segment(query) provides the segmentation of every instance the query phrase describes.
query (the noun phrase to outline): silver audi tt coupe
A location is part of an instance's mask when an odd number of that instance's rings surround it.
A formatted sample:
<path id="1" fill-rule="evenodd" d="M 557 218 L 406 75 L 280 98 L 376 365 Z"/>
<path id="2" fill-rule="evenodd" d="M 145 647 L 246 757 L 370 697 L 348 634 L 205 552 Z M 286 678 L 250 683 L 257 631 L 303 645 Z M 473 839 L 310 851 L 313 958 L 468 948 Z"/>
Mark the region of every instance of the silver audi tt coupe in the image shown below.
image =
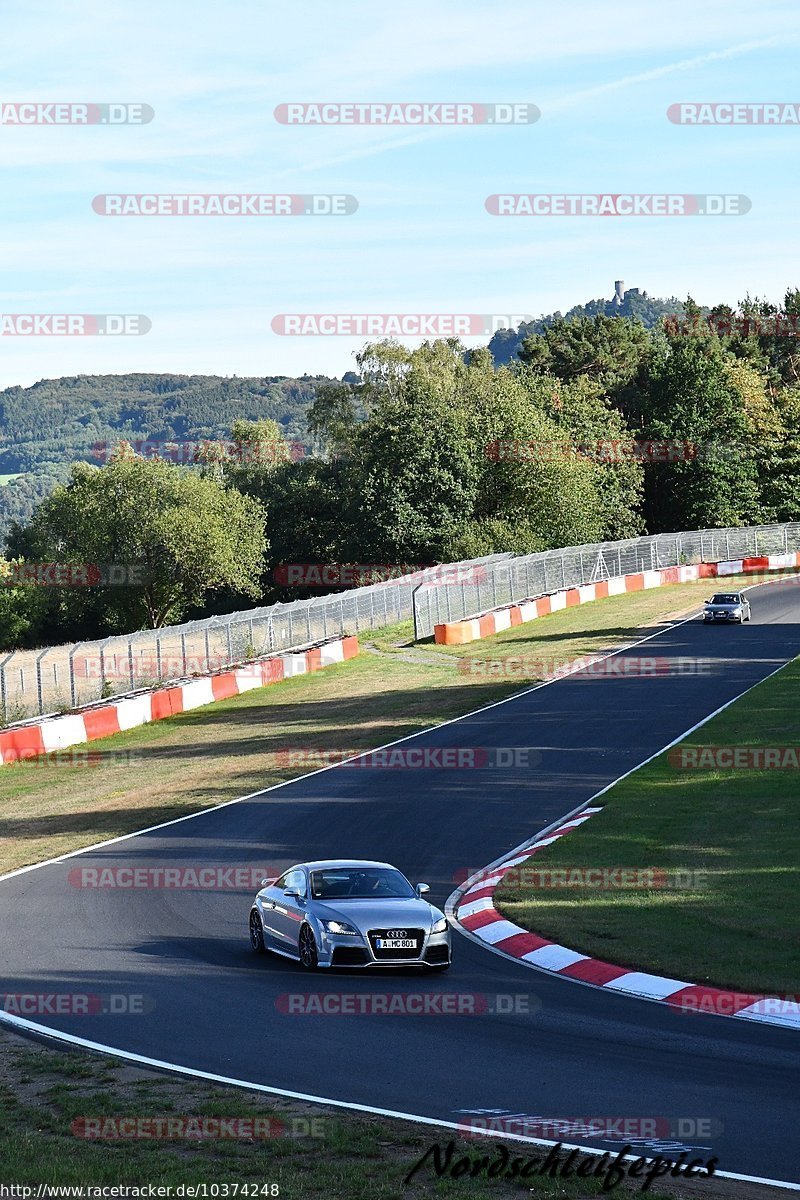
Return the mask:
<path id="1" fill-rule="evenodd" d="M 423 898 L 430 888 L 425 884 L 412 885 L 400 871 L 387 863 L 352 860 L 327 860 L 298 864 L 275 880 L 264 879 L 250 911 L 249 929 L 252 948 L 259 953 L 270 951 L 298 961 L 308 970 L 335 967 L 420 967 L 444 972 L 451 963 L 450 931 L 444 914 Z"/>

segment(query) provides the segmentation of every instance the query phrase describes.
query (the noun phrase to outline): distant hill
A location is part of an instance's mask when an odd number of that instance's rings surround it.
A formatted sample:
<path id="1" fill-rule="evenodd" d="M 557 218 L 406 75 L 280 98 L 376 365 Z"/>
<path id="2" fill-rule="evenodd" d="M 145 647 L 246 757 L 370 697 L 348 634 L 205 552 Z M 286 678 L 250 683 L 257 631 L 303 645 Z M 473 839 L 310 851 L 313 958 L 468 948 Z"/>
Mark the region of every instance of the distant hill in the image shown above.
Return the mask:
<path id="1" fill-rule="evenodd" d="M 654 328 L 664 316 L 683 313 L 684 303 L 675 298 L 663 299 L 649 297 L 645 291 L 633 288 L 610 300 L 598 299 L 572 308 L 565 314 L 558 312 L 544 316 L 535 321 L 521 325 L 516 329 L 500 329 L 490 341 L 488 347 L 493 356 L 496 365 L 503 365 L 516 360 L 520 348 L 524 339 L 535 333 L 541 333 L 544 328 L 563 316 L 567 319 L 584 316 L 591 317 L 598 315 L 626 317 L 640 321 L 646 328 Z"/>
<path id="2" fill-rule="evenodd" d="M 67 476 L 72 462 L 81 460 L 99 463 L 93 448 L 99 443 L 114 443 L 122 438 L 196 440 L 226 438 L 236 418 L 255 419 L 272 418 L 282 427 L 288 440 L 306 440 L 305 414 L 323 377 L 275 377 L 251 378 L 157 374 L 126 374 L 67 377 L 41 381 L 29 388 L 13 387 L 0 391 L 0 475 L 17 474 L 21 477 L 0 489 L 0 540 L 13 520 L 26 521 L 39 501 Z"/>

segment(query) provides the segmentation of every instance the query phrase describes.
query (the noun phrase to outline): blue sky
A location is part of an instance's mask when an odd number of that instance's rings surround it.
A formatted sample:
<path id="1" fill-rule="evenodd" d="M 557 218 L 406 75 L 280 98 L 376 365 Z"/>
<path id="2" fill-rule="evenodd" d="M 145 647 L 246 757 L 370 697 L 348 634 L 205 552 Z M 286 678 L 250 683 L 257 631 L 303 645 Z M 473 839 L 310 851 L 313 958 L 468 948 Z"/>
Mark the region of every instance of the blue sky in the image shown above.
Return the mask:
<path id="1" fill-rule="evenodd" d="M 0 338 L 0 387 L 69 374 L 149 371 L 255 375 L 345 372 L 362 339 L 276 336 L 269 323 L 279 313 L 526 313 L 536 315 L 612 293 L 615 278 L 654 294 L 736 303 L 747 292 L 777 300 L 800 280 L 796 266 L 799 127 L 681 127 L 668 122 L 665 109 L 675 101 L 795 101 L 800 19 L 795 0 L 653 3 L 533 0 L 408 2 L 394 6 L 309 0 L 252 2 L 28 0 L 3 13 L 1 101 L 135 101 L 153 105 L 156 119 L 144 127 L 0 127 L 2 313 L 144 313 L 154 326 L 143 338 Z M 272 111 L 280 102 L 345 101 L 529 101 L 542 109 L 539 123 L 505 128 L 302 127 L 277 124 Z M 360 200 L 357 214 L 336 218 L 104 218 L 91 211 L 96 193 L 242 192 L 352 193 Z M 498 192 L 625 192 L 746 193 L 754 204 L 748 216 L 710 218 L 492 217 L 484 209 L 485 196 Z"/>

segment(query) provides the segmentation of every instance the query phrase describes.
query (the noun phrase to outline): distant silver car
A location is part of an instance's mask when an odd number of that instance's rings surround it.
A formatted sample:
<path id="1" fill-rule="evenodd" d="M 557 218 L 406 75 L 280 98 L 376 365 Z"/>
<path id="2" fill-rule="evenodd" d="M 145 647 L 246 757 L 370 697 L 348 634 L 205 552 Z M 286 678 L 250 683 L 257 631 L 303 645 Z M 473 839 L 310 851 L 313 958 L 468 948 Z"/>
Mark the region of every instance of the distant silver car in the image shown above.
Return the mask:
<path id="1" fill-rule="evenodd" d="M 250 910 L 249 927 L 251 947 L 260 954 L 269 951 L 299 961 L 306 970 L 335 967 L 421 967 L 444 972 L 451 963 L 451 934 L 445 915 L 423 898 L 430 888 L 425 884 L 412 885 L 399 870 L 387 863 L 355 860 L 323 860 L 296 865 L 275 880 L 264 879 Z"/>
<path id="2" fill-rule="evenodd" d="M 751 610 L 749 601 L 743 592 L 718 592 L 706 602 L 704 612 L 704 623 L 743 623 L 751 620 Z"/>

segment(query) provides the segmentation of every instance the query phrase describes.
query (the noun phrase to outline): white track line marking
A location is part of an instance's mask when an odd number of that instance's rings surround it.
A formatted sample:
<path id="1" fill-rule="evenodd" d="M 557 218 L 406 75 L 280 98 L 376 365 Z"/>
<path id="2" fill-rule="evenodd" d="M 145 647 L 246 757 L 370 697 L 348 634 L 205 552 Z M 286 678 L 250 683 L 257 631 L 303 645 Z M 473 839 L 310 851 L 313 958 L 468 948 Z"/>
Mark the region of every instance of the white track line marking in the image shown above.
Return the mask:
<path id="1" fill-rule="evenodd" d="M 348 1111 L 359 1111 L 392 1118 L 408 1120 L 416 1123 L 463 1132 L 462 1127 L 458 1124 L 412 1114 L 295 1092 L 200 1071 L 177 1064 L 147 1058 L 118 1048 L 96 1043 L 45 1027 L 7 1013 L 0 1012 L 0 1022 L 59 1041 L 110 1054 L 159 1069 L 276 1095 L 339 1107 Z M 255 792 L 194 813 L 111 839 L 26 867 L 18 869 L 0 876 L 0 882 L 45 866 L 64 861 L 81 854 L 164 828 L 229 806 L 262 795 L 291 783 L 346 765 L 338 762 Z M 569 675 L 564 675 L 556 679 L 547 680 L 527 689 L 468 713 L 353 756 L 344 762 L 356 761 L 378 749 L 387 748 L 470 718 L 520 698 L 542 688 L 560 682 Z M 604 658 L 610 658 L 643 644 L 694 619 L 697 615 L 694 609 L 689 616 L 672 623 L 665 629 L 660 629 L 645 637 L 609 652 Z M 718 1171 L 717 1176 L 748 1182 L 753 1182 L 800 1192 L 800 1184 L 754 1176 Z M 533 836 L 516 850 L 525 848 L 566 820 L 581 812 L 608 788 L 604 788 L 593 797 Z M 487 1132 L 490 1136 L 550 1147 L 559 1143 L 541 1139 L 527 1138 L 522 1135 Z M 604 1152 L 591 1147 L 562 1143 L 566 1149 L 577 1149 L 600 1156 Z M 510 956 L 504 954 L 474 938 L 477 943 L 508 960 Z M 491 866 L 498 865 L 508 857 L 508 852 L 495 861 Z M 770 677 L 788 663 L 784 663 L 764 679 Z M 448 907 L 451 901 L 462 889 L 458 889 L 447 902 Z M 446 910 L 448 918 L 452 918 L 449 906 Z M 584 668 L 577 666 L 571 675 Z M 702 721 L 694 728 L 699 728 L 706 721 Z M 726 704 L 716 711 L 722 711 Z"/>
<path id="2" fill-rule="evenodd" d="M 0 1013 L 0 1019 L 29 1032 L 68 1042 L 73 1045 L 105 1054 L 111 1054 L 148 1067 L 277 1096 L 327 1105 L 342 1109 L 408 1121 L 418 1124 L 451 1130 L 462 1135 L 465 1131 L 464 1123 L 457 1123 L 379 1107 L 348 1102 L 270 1086 L 208 1072 L 143 1056 L 72 1035 L 57 1032 L 21 1017 Z M 716 1170 L 715 1176 L 800 1191 L 800 1183 L 795 1183 Z M 482 1135 L 550 1148 L 559 1142 L 500 1131 L 481 1130 Z M 601 1156 L 608 1151 L 580 1144 L 560 1142 L 566 1151 L 576 1149 L 589 1155 Z M 637 1159 L 639 1155 L 632 1153 L 625 1157 L 625 1161 Z"/>

